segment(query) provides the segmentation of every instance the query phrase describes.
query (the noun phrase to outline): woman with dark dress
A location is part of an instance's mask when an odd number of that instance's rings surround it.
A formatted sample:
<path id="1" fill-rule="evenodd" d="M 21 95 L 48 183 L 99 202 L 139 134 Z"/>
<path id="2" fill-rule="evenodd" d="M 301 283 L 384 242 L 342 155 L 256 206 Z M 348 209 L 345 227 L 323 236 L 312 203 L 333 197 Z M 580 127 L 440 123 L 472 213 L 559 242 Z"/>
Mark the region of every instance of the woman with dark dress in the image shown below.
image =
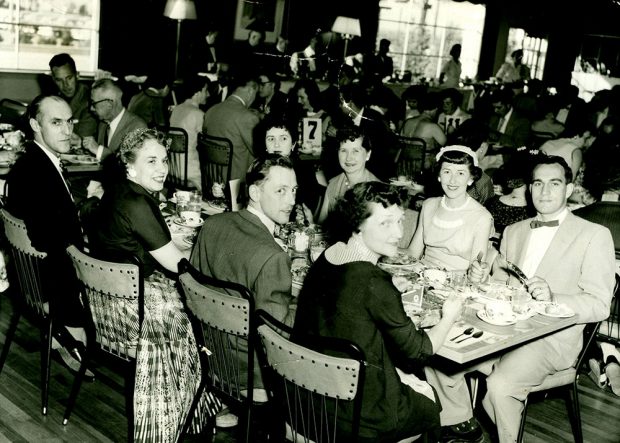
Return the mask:
<path id="1" fill-rule="evenodd" d="M 495 174 L 496 181 L 502 187 L 502 195 L 497 195 L 488 200 L 485 204 L 486 209 L 490 212 L 493 217 L 496 238 L 499 240 L 506 226 L 536 215 L 530 200 L 526 184 L 531 174 L 531 166 L 534 162 L 534 156 L 539 155 L 544 155 L 535 150 L 531 153 L 526 150 L 517 150 L 508 162 L 501 166 Z"/>
<path id="2" fill-rule="evenodd" d="M 451 327 L 462 311 L 462 300 L 455 297 L 447 299 L 443 307 L 443 317 L 437 325 L 426 331 L 417 330 L 414 324 L 404 311 L 400 291 L 393 285 L 391 275 L 376 266 L 381 256 L 396 256 L 398 243 L 402 236 L 403 204 L 404 194 L 398 188 L 379 182 L 362 182 L 348 190 L 338 204 L 335 215 L 339 217 L 344 242 L 338 242 L 326 250 L 313 265 L 306 278 L 300 295 L 294 332 L 342 338 L 355 342 L 365 353 L 367 362 L 360 427 L 361 441 L 392 442 L 423 433 L 434 434 L 439 428 L 439 406 L 431 386 L 419 380 L 408 385 L 400 381 L 415 376 L 396 369 L 397 365 L 411 367 L 433 354 L 442 346 Z M 343 409 L 340 418 L 344 427 L 350 420 L 350 411 Z M 432 442 L 437 435 L 430 435 Z"/>
<path id="3" fill-rule="evenodd" d="M 173 278 L 178 271 L 178 263 L 183 256 L 172 242 L 170 232 L 159 208 L 158 194 L 163 188 L 168 171 L 167 140 L 162 132 L 151 129 L 137 129 L 127 134 L 120 145 L 119 158 L 126 171 L 126 177 L 105 192 L 98 210 L 95 229 L 90 234 L 92 252 L 98 257 L 107 260 L 118 261 L 130 254 L 137 256 L 143 265 L 145 307 L 142 328 L 139 329 L 137 307 L 120 303 L 114 307 L 118 315 L 135 318 L 136 368 L 134 403 L 134 440 L 177 441 L 200 380 L 201 370 L 195 339 Z M 201 402 L 198 419 L 194 419 L 194 426 L 198 428 L 206 421 L 206 415 L 215 413 L 220 404 L 208 394 Z"/>

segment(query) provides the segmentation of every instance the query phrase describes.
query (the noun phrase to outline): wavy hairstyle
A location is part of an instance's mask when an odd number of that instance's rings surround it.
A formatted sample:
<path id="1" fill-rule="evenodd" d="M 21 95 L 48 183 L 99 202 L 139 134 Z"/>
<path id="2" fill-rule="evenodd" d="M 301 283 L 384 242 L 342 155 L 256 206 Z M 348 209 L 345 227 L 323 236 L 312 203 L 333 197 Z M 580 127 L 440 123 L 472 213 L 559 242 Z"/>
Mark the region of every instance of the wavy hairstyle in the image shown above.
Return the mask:
<path id="1" fill-rule="evenodd" d="M 363 222 L 372 215 L 372 210 L 371 203 L 376 203 L 381 205 L 385 208 L 395 205 L 405 208 L 408 202 L 408 194 L 406 189 L 381 182 L 364 182 L 357 184 L 350 189 L 337 201 L 335 209 L 330 216 L 329 225 L 330 238 L 336 241 L 347 241 L 354 233 L 358 233 Z"/>

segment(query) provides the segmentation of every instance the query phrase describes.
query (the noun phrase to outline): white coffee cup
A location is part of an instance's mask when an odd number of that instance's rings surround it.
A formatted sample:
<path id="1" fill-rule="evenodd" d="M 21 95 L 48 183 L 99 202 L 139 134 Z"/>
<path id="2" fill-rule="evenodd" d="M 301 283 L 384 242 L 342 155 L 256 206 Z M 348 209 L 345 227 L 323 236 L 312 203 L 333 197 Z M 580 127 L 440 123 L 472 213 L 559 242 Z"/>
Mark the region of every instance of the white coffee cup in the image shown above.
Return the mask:
<path id="1" fill-rule="evenodd" d="M 513 316 L 512 306 L 510 301 L 504 300 L 493 300 L 486 303 L 485 308 L 485 312 L 488 318 L 493 319 L 500 319 L 509 317 Z"/>

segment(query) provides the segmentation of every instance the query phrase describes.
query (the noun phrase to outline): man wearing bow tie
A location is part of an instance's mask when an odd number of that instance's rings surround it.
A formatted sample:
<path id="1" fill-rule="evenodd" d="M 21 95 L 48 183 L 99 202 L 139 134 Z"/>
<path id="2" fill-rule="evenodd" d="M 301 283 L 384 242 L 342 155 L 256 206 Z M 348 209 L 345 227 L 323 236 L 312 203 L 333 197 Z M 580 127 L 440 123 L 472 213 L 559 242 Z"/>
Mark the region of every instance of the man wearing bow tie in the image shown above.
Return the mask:
<path id="1" fill-rule="evenodd" d="M 600 321 L 608 317 L 614 286 L 614 272 L 615 257 L 612 237 L 608 229 L 575 216 L 565 206 L 573 189 L 571 169 L 562 158 L 554 156 L 540 158 L 534 167 L 529 188 L 537 216 L 511 225 L 505 229 L 500 247 L 500 256 L 520 267 L 528 278 L 526 288 L 535 300 L 563 303 L 577 314 L 576 325 L 529 343 L 467 370 L 448 375 L 437 370 L 427 370 L 428 381 L 436 388 L 443 407 L 440 417 L 446 434 L 460 441 L 475 441 L 479 427 L 474 419 L 464 374 L 474 369 L 487 374 L 487 394 L 483 400 L 484 409 L 497 426 L 500 442 L 514 442 L 517 438 L 524 401 L 532 388 L 540 384 L 547 375 L 569 368 L 574 364 L 582 347 L 582 332 L 585 323 Z M 518 287 L 518 282 L 506 274 L 499 257 L 493 265 L 492 280 L 506 281 Z M 473 262 L 468 275 L 473 282 L 486 279 L 489 273 L 488 266 Z M 458 438 L 465 433 L 467 438 Z"/>

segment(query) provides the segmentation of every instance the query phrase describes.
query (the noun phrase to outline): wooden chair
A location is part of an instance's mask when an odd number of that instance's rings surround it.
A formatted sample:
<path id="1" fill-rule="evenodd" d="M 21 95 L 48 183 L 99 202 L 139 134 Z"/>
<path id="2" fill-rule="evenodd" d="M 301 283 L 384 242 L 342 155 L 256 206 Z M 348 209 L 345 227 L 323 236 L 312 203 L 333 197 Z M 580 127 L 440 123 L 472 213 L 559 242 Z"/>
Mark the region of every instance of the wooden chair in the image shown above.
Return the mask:
<path id="1" fill-rule="evenodd" d="M 559 389 L 563 390 L 564 395 L 575 442 L 582 443 L 583 441 L 577 384 L 579 376 L 579 370 L 587 353 L 588 349 L 593 342 L 601 322 L 586 323 L 583 333 L 583 346 L 578 356 L 576 363 L 570 368 L 557 372 L 546 377 L 542 383 L 531 390 L 524 402 L 524 406 L 517 441 L 518 443 L 522 442 L 525 426 L 528 404 L 528 402 L 532 394 L 543 393 L 552 389 Z"/>
<path id="2" fill-rule="evenodd" d="M 78 279 L 82 285 L 84 302 L 91 314 L 92 323 L 88 329 L 88 346 L 78 374 L 74 381 L 63 419 L 63 425 L 67 424 L 76 401 L 87 365 L 88 356 L 92 354 L 95 343 L 104 351 L 128 363 L 130 368 L 126 375 L 127 405 L 127 413 L 129 421 L 129 436 L 133 438 L 133 409 L 132 405 L 133 393 L 133 380 L 135 372 L 136 351 L 144 313 L 144 285 L 141 265 L 136 258 L 133 263 L 115 263 L 96 259 L 84 253 L 74 246 L 69 246 L 67 252 L 73 263 Z"/>
<path id="3" fill-rule="evenodd" d="M 17 129 L 21 129 L 25 124 L 25 116 L 27 109 L 27 105 L 24 103 L 16 100 L 5 98 L 0 101 L 0 122 L 5 123 L 9 123 L 17 126 Z"/>
<path id="4" fill-rule="evenodd" d="M 184 259 L 179 264 L 180 281 L 194 329 L 200 352 L 203 379 L 194 401 L 196 403 L 207 385 L 225 403 L 235 412 L 241 412 L 243 416 L 242 440 L 246 442 L 253 441 L 252 416 L 254 407 L 266 402 L 266 397 L 263 390 L 254 390 L 255 345 L 254 306 L 253 297 L 250 291 L 242 285 L 205 276 Z M 211 354 L 207 359 L 206 352 Z"/>
<path id="5" fill-rule="evenodd" d="M 300 442 L 355 442 L 358 438 L 362 404 L 365 369 L 365 356 L 362 350 L 352 342 L 342 339 L 313 336 L 303 338 L 299 343 L 287 339 L 273 327 L 291 333 L 290 329 L 260 309 L 256 314 L 259 319 L 258 334 L 262 343 L 269 384 L 268 392 L 279 415 L 284 422 L 280 431 L 280 438 L 284 434 L 287 441 Z M 352 419 L 349 426 L 339 419 L 339 413 L 343 408 L 350 412 Z M 336 353 L 341 357 L 334 357 L 332 353 Z"/>
<path id="6" fill-rule="evenodd" d="M 410 137 L 398 136 L 398 149 L 395 160 L 396 164 L 396 173 L 398 176 L 402 175 L 413 178 L 417 176 L 426 169 L 426 141 L 423 139 L 415 137 Z"/>
<path id="7" fill-rule="evenodd" d="M 3 368 L 21 316 L 24 311 L 31 311 L 40 329 L 41 347 L 41 390 L 42 414 L 47 415 L 51 357 L 52 331 L 53 322 L 50 313 L 51 307 L 43 293 L 41 280 L 42 268 L 42 261 L 48 255 L 33 248 L 23 221 L 14 217 L 3 208 L 0 212 L 12 259 L 9 263 L 9 277 L 13 286 L 17 289 L 18 297 L 17 305 L 12 317 L 0 357 L 0 374 Z"/>
<path id="8" fill-rule="evenodd" d="M 221 183 L 224 187 L 229 208 L 230 206 L 230 196 L 228 188 L 228 183 L 230 182 L 233 147 L 231 141 L 227 138 L 212 136 L 201 132 L 198 136 L 197 148 L 198 150 L 201 173 L 202 189 L 203 198 L 213 198 L 212 189 L 214 183 Z"/>
<path id="9" fill-rule="evenodd" d="M 185 129 L 178 127 L 158 127 L 159 130 L 166 133 L 167 137 L 172 141 L 169 148 L 169 173 L 167 177 L 167 187 L 173 190 L 178 188 L 181 189 L 188 189 L 188 135 Z"/>

